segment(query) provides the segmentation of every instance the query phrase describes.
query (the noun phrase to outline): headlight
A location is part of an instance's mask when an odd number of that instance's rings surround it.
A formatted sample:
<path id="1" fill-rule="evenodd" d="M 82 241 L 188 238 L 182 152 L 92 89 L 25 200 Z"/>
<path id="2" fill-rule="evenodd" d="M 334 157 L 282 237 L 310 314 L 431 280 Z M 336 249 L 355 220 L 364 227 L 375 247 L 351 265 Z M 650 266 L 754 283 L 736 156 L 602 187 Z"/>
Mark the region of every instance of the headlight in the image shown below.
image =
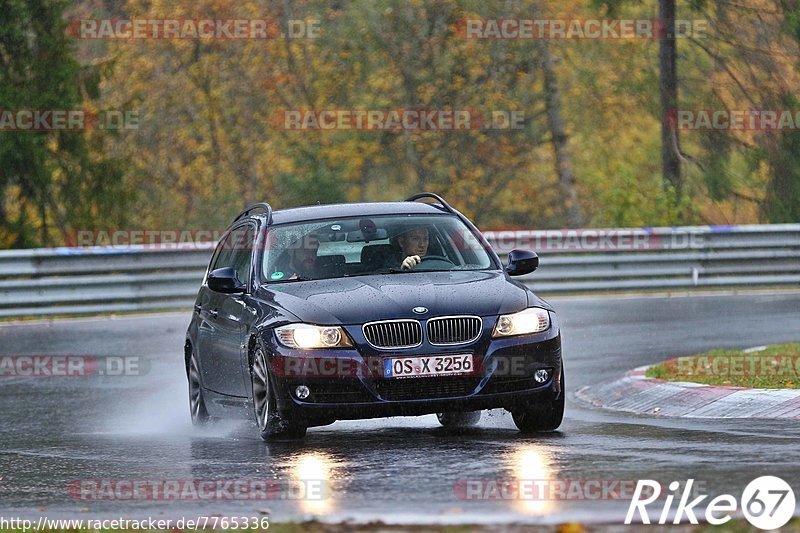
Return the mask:
<path id="1" fill-rule="evenodd" d="M 544 309 L 533 307 L 513 314 L 505 315 L 501 315 L 498 319 L 493 332 L 493 337 L 501 337 L 536 333 L 544 331 L 548 329 L 550 325 L 550 321 L 548 311 Z"/>
<path id="2" fill-rule="evenodd" d="M 341 327 L 333 326 L 319 326 L 307 324 L 289 324 L 291 325 L 282 326 L 275 329 L 277 337 L 280 343 L 289 348 L 311 349 L 322 348 L 347 347 L 352 345 L 346 333 Z"/>

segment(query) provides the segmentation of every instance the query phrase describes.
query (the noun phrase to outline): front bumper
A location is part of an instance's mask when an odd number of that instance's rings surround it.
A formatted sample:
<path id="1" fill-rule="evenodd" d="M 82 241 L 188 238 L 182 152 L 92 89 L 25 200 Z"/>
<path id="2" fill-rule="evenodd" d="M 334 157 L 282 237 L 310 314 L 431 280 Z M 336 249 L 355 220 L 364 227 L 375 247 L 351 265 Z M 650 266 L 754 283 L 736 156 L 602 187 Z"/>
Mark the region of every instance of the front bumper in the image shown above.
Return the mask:
<path id="1" fill-rule="evenodd" d="M 378 350 L 368 346 L 358 326 L 344 326 L 359 349 L 302 351 L 288 349 L 272 341 L 270 361 L 277 408 L 285 415 L 312 425 L 327 423 L 333 420 L 419 415 L 448 411 L 464 411 L 501 408 L 511 410 L 534 402 L 555 400 L 561 393 L 561 338 L 555 314 L 551 313 L 551 327 L 543 333 L 496 339 L 491 338 L 494 319 L 485 318 L 483 333 L 476 342 L 466 345 L 443 347 L 425 343 L 413 349 L 401 350 Z M 476 367 L 471 374 L 459 376 L 399 378 L 385 378 L 374 370 L 383 366 L 374 364 L 376 358 L 430 355 L 462 354 L 471 353 Z M 300 400 L 293 394 L 298 385 L 306 385 L 311 391 L 310 397 Z M 547 369 L 550 377 L 544 383 L 537 383 L 533 376 L 538 369 Z"/>

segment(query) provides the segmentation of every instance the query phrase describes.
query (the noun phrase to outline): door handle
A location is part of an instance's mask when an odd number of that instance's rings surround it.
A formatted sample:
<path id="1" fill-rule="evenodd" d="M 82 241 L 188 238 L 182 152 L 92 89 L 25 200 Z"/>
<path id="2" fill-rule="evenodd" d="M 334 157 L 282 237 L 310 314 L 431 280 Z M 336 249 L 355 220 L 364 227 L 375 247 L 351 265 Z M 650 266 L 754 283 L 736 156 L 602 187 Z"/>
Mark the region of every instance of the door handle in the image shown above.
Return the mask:
<path id="1" fill-rule="evenodd" d="M 194 312 L 199 314 L 201 310 L 201 306 L 199 304 L 195 304 L 194 307 Z"/>
<path id="2" fill-rule="evenodd" d="M 218 317 L 218 311 L 217 309 L 213 309 L 209 311 L 210 316 L 215 319 Z"/>

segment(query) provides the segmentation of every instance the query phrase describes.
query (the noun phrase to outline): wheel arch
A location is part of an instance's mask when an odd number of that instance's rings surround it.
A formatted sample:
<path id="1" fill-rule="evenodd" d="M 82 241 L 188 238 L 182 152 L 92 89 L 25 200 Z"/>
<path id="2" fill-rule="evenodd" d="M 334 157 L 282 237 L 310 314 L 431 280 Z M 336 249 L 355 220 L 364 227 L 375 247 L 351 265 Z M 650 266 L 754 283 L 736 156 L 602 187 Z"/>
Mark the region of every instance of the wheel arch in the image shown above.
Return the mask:
<path id="1" fill-rule="evenodd" d="M 191 339 L 186 338 L 184 346 L 184 357 L 185 369 L 187 373 L 188 378 L 188 374 L 191 356 L 193 351 L 193 347 Z"/>
<path id="2" fill-rule="evenodd" d="M 261 338 L 262 332 L 258 330 L 253 330 L 248 335 L 246 346 L 247 344 L 247 359 L 248 369 L 250 368 L 253 362 L 253 355 L 257 344 Z"/>

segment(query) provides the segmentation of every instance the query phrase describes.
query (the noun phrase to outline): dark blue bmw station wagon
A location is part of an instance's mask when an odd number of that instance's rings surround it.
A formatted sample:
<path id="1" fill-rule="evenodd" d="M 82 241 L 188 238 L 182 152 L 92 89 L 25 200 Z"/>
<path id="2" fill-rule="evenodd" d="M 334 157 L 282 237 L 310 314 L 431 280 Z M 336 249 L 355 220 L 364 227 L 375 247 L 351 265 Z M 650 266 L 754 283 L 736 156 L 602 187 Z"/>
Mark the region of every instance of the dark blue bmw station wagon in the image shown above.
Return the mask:
<path id="1" fill-rule="evenodd" d="M 186 337 L 185 357 L 192 422 L 199 424 L 230 416 L 255 420 L 262 439 L 302 438 L 308 427 L 330 424 L 337 420 L 434 413 L 445 427 L 462 427 L 477 424 L 484 409 L 504 408 L 511 412 L 515 423 L 522 432 L 553 431 L 561 425 L 564 409 L 564 381 L 559 324 L 553 308 L 511 277 L 530 273 L 539 266 L 535 252 L 512 250 L 505 268 L 479 231 L 461 214 L 436 194 L 424 193 L 400 202 L 324 205 L 273 211 L 268 204 L 256 204 L 238 215 L 217 245 L 198 295 Z"/>

